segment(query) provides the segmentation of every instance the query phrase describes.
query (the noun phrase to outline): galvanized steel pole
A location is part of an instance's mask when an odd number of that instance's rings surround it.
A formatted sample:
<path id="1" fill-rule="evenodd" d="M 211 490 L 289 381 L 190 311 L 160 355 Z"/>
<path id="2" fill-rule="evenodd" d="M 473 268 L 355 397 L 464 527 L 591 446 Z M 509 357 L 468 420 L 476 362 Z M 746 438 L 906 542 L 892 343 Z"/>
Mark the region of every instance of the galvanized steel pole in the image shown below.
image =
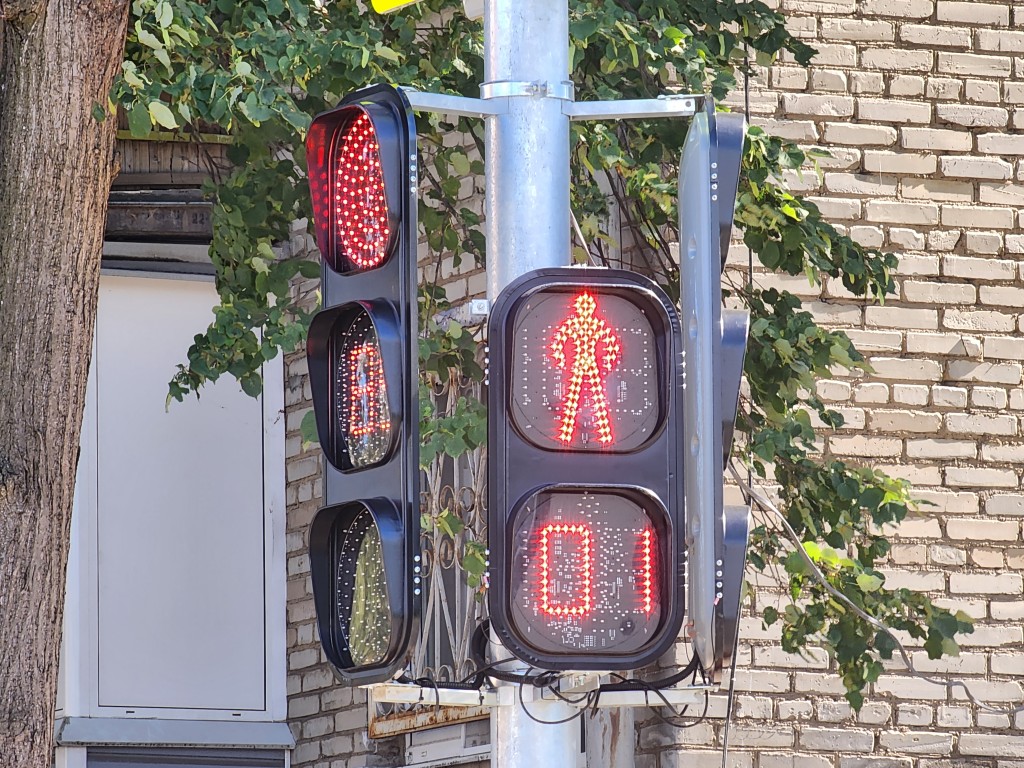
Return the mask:
<path id="1" fill-rule="evenodd" d="M 570 263 L 569 170 L 569 118 L 563 111 L 563 101 L 573 98 L 569 79 L 568 0 L 487 0 L 484 20 L 485 40 L 485 82 L 481 87 L 482 99 L 508 99 L 506 113 L 486 119 L 486 197 L 485 201 L 489 298 L 494 299 L 503 287 L 522 274 L 541 267 L 565 266 Z"/>
<path id="2" fill-rule="evenodd" d="M 507 110 L 486 120 L 486 218 L 488 295 L 492 300 L 515 278 L 534 269 L 570 264 L 569 167 L 569 119 L 563 111 L 563 100 L 570 99 L 567 0 L 486 0 L 484 20 L 485 44 L 485 82 L 481 87 L 482 100 L 507 99 Z M 529 715 L 518 702 L 494 708 L 491 719 L 492 759 L 496 768 L 573 768 L 579 755 L 579 720 L 556 725 L 539 723 L 529 716 L 549 722 L 567 719 L 579 710 L 560 701 L 530 701 L 532 691 L 524 691 Z M 492 648 L 500 659 L 509 655 L 496 643 Z"/>

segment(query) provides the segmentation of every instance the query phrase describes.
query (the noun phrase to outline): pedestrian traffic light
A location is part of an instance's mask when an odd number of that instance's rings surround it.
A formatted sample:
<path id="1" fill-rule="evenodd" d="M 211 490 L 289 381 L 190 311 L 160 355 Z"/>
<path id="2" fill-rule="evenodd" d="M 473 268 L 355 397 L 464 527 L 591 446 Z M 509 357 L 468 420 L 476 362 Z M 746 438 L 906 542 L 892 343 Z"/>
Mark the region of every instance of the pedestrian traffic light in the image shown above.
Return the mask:
<path id="1" fill-rule="evenodd" d="M 511 283 L 496 300 L 489 321 L 488 525 L 491 562 L 490 621 L 507 650 L 536 668 L 556 670 L 634 669 L 653 661 L 671 645 L 680 630 L 683 612 L 681 404 L 681 341 L 676 311 L 663 291 L 646 277 L 620 270 L 575 267 L 536 270 Z"/>
<path id="2" fill-rule="evenodd" d="M 742 116 L 717 112 L 709 98 L 704 112 L 696 114 L 689 130 L 679 172 L 681 322 L 686 331 L 683 335 L 685 392 L 683 426 L 688 453 L 684 472 L 688 593 L 688 632 L 708 681 L 720 683 L 722 670 L 728 666 L 735 649 L 749 526 L 749 508 L 723 505 L 723 473 L 732 445 L 749 321 L 746 310 L 724 310 L 721 277 L 729 247 L 745 134 L 745 123 Z"/>
<path id="3" fill-rule="evenodd" d="M 316 515 L 310 527 L 310 566 L 321 645 L 341 680 L 361 684 L 388 679 L 404 660 L 419 614 L 419 519 L 416 214 L 416 132 L 408 102 L 398 90 L 381 84 L 346 96 L 338 107 L 314 118 L 305 144 L 317 242 L 322 256 L 322 309 L 312 321 L 307 340 L 307 357 L 317 429 L 324 455 L 324 506 Z"/>

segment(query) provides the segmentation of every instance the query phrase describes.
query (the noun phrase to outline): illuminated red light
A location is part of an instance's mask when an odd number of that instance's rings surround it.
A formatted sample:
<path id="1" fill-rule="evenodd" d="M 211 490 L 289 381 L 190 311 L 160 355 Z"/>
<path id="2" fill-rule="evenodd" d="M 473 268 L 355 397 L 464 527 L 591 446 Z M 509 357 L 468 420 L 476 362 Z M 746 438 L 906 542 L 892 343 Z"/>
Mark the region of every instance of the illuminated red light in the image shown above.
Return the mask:
<path id="1" fill-rule="evenodd" d="M 639 576 L 638 583 L 642 608 L 645 613 L 650 614 L 654 608 L 655 590 L 655 559 L 654 535 L 652 529 L 646 529 L 638 535 L 639 543 Z"/>
<path id="2" fill-rule="evenodd" d="M 557 616 L 583 616 L 590 612 L 592 604 L 592 558 L 591 535 L 589 525 L 549 524 L 541 530 L 539 544 L 540 563 L 539 588 L 541 610 L 547 614 Z M 577 536 L 581 562 L 578 595 L 574 602 L 561 605 L 555 605 L 551 596 L 552 576 L 551 549 L 556 538 L 564 538 Z"/>
<path id="3" fill-rule="evenodd" d="M 348 355 L 348 369 L 350 378 L 349 393 L 349 431 L 351 435 L 358 438 L 379 433 L 390 433 L 391 426 L 388 412 L 379 406 L 384 385 L 384 377 L 379 348 L 375 343 L 365 342 L 350 349 Z"/>
<path id="4" fill-rule="evenodd" d="M 339 433 L 344 454 L 353 469 L 371 466 L 385 459 L 392 442 L 392 415 L 388 400 L 388 392 L 379 340 L 371 319 L 366 312 L 361 312 L 354 318 L 342 337 L 338 346 L 336 366 L 336 396 Z"/>
<path id="5" fill-rule="evenodd" d="M 564 444 L 571 444 L 578 425 L 582 393 L 588 392 L 591 398 L 592 412 L 598 441 L 608 446 L 614 442 L 609 415 L 606 391 L 606 375 L 615 368 L 621 358 L 621 348 L 619 338 L 608 324 L 598 316 L 598 302 L 590 292 L 584 291 L 576 297 L 572 304 L 572 312 L 556 329 L 550 345 L 551 358 L 559 369 L 569 368 L 569 380 L 558 418 L 558 439 Z M 567 348 L 573 352 L 567 356 Z"/>
<path id="6" fill-rule="evenodd" d="M 379 146 L 372 121 L 366 113 L 360 113 L 348 126 L 339 140 L 335 156 L 333 201 L 334 219 L 339 245 L 354 268 L 367 269 L 380 265 L 387 255 L 391 234 Z"/>

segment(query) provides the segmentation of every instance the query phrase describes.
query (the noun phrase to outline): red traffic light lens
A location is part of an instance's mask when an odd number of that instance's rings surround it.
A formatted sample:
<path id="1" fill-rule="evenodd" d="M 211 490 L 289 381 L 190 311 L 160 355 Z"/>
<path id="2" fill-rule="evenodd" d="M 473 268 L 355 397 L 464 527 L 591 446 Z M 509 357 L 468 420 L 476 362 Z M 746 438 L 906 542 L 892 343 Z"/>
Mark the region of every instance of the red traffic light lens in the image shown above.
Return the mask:
<path id="1" fill-rule="evenodd" d="M 336 143 L 332 157 L 332 219 L 338 244 L 351 270 L 371 269 L 380 265 L 388 255 L 391 237 L 386 193 L 380 155 L 380 148 L 372 120 L 365 111 L 359 110 L 356 117 L 336 134 Z"/>
<path id="2" fill-rule="evenodd" d="M 392 621 L 389 608 L 388 587 L 380 532 L 369 510 L 362 506 L 351 519 L 340 519 L 335 523 L 331 535 L 332 561 L 335 565 L 333 609 L 336 613 L 336 628 L 335 647 L 343 657 L 348 657 L 352 666 L 364 666 L 382 663 L 391 643 Z"/>
<path id="3" fill-rule="evenodd" d="M 398 117 L 394 112 L 376 105 L 361 106 L 349 105 L 317 116 L 310 127 L 306 142 L 309 179 L 318 244 L 324 259 L 335 272 L 347 273 L 371 270 L 384 264 L 393 252 L 400 220 L 400 191 L 394 175 L 405 151 L 396 137 L 400 134 Z"/>
<path id="4" fill-rule="evenodd" d="M 551 288 L 534 294 L 518 308 L 512 324 L 510 398 L 512 423 L 523 437 L 540 448 L 585 451 L 628 451 L 640 447 L 656 432 L 661 420 L 659 390 L 660 372 L 654 331 L 642 308 L 625 296 L 587 288 L 579 289 Z"/>
<path id="5" fill-rule="evenodd" d="M 393 440 L 393 421 L 388 399 L 388 389 L 384 371 L 379 337 L 369 314 L 361 307 L 336 339 L 334 362 L 334 411 L 336 415 L 336 452 L 346 469 L 359 469 L 380 463 L 389 454 Z"/>
<path id="6" fill-rule="evenodd" d="M 651 502 L 639 496 L 606 489 L 542 491 L 531 498 L 514 517 L 509 609 L 522 640 L 540 652 L 572 654 L 583 652 L 630 654 L 642 649 L 654 638 L 663 621 L 662 592 L 664 585 L 662 517 Z"/>

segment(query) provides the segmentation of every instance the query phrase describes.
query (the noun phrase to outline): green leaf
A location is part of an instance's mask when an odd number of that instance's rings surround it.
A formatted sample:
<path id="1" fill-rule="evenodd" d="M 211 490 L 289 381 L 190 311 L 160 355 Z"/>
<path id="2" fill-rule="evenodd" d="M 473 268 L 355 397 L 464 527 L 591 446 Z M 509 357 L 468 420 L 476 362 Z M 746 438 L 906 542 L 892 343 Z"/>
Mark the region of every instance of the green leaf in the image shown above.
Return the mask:
<path id="1" fill-rule="evenodd" d="M 149 111 L 145 104 L 136 104 L 128 113 L 128 122 L 131 135 L 136 138 L 142 138 L 148 135 L 152 129 L 152 122 Z"/>
<path id="2" fill-rule="evenodd" d="M 465 176 L 469 175 L 471 170 L 470 163 L 468 156 L 460 152 L 456 152 L 451 154 L 449 159 L 456 174 L 460 176 Z"/>
<path id="3" fill-rule="evenodd" d="M 262 378 L 258 372 L 252 372 L 240 378 L 240 384 L 243 392 L 251 397 L 258 397 L 262 392 Z"/>
<path id="4" fill-rule="evenodd" d="M 173 10 L 170 4 L 166 2 L 158 2 L 155 11 L 156 20 L 160 27 L 165 29 L 169 27 L 173 20 Z"/>
<path id="5" fill-rule="evenodd" d="M 474 551 L 468 551 L 463 554 L 462 563 L 463 568 L 467 573 L 478 576 L 486 570 L 486 566 L 484 558 L 481 553 Z"/>
<path id="6" fill-rule="evenodd" d="M 136 90 L 144 88 L 146 83 L 138 74 L 136 66 L 133 62 L 127 61 L 122 63 L 122 76 L 126 83 L 132 88 Z"/>
<path id="7" fill-rule="evenodd" d="M 878 576 L 870 574 L 862 573 L 857 576 L 857 583 L 859 588 L 865 592 L 876 592 L 882 587 L 884 580 Z"/>
<path id="8" fill-rule="evenodd" d="M 151 101 L 148 106 L 148 113 L 153 122 L 157 123 L 168 129 L 173 129 L 177 128 L 177 123 L 173 113 L 165 103 L 158 101 Z"/>
<path id="9" fill-rule="evenodd" d="M 314 445 L 319 442 L 315 414 L 314 410 L 310 409 L 304 414 L 300 424 L 300 434 L 304 448 L 310 445 Z"/>
<path id="10" fill-rule="evenodd" d="M 137 35 L 136 35 L 138 42 L 154 50 L 163 48 L 163 43 L 154 35 L 145 29 L 137 28 Z"/>

